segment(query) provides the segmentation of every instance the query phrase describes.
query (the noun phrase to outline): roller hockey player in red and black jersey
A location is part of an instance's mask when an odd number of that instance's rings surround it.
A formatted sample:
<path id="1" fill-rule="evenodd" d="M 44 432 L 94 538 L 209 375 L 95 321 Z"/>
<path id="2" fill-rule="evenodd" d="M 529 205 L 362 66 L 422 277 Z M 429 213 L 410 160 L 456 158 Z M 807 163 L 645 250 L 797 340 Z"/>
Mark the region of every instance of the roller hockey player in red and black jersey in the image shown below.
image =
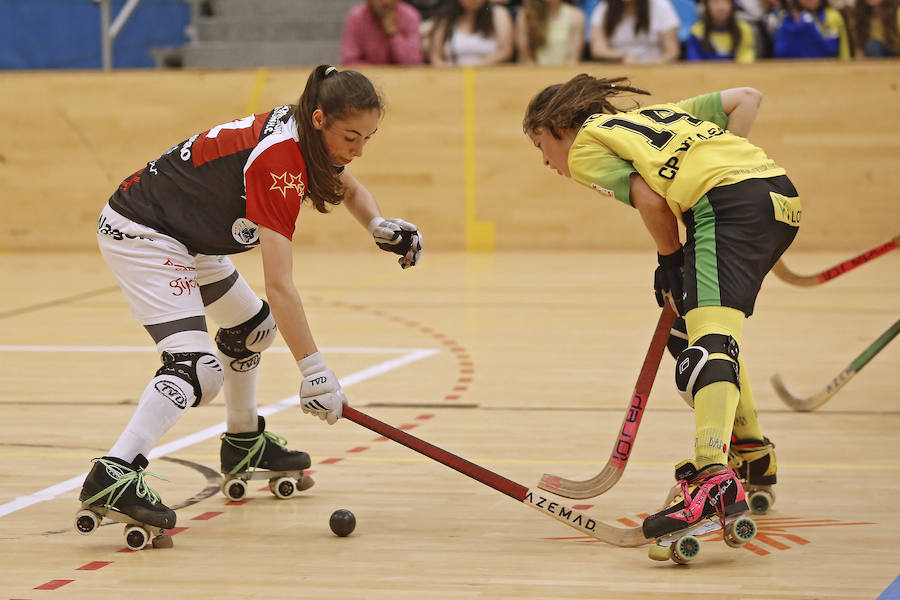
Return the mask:
<path id="1" fill-rule="evenodd" d="M 343 204 L 382 249 L 398 254 L 403 269 L 416 265 L 422 251 L 422 237 L 416 226 L 399 219 L 383 219 L 372 195 L 346 168 L 376 132 L 383 113 L 383 101 L 368 79 L 358 72 L 322 65 L 314 69 L 298 102 L 216 126 L 179 143 L 122 182 L 100 214 L 97 233 L 100 250 L 130 304 L 132 313 L 154 340 L 162 363 L 143 391 L 136 412 L 108 453 L 95 461 L 81 491 L 82 513 L 76 524 L 84 534 L 93 530 L 90 513 L 161 531 L 175 526 L 176 515 L 145 482 L 148 452 L 189 408 L 206 404 L 224 387 L 227 423 L 221 446 L 221 469 L 228 476 L 258 470 L 303 472 L 310 464 L 308 453 L 286 449 L 284 438 L 268 432 L 257 410 L 256 383 L 261 352 L 272 344 L 278 330 L 297 361 L 301 376 L 300 399 L 302 409 L 334 424 L 346 400 L 337 377 L 319 353 L 292 278 L 292 238 L 301 204 L 308 199 L 318 212 L 327 212 L 330 205 Z M 260 246 L 267 301 L 258 298 L 227 256 Z M 207 328 L 207 315 L 219 326 L 213 340 Z"/>

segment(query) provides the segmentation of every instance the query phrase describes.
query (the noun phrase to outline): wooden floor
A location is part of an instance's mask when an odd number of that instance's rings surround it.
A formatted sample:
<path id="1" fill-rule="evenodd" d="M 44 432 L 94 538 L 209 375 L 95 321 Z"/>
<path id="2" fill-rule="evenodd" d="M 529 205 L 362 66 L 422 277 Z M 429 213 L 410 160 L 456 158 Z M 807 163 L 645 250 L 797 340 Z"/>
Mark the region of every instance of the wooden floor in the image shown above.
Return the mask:
<path id="1" fill-rule="evenodd" d="M 170 481 L 152 481 L 167 503 L 179 509 L 175 548 L 125 553 L 120 524 L 106 527 L 82 537 L 71 528 L 80 482 L 92 459 L 105 453 L 132 414 L 138 395 L 159 364 L 145 333 L 129 316 L 127 304 L 97 254 L 4 254 L 0 263 L 6 285 L 0 304 L 0 565 L 0 598 L 218 598 L 416 599 L 517 598 L 851 599 L 900 597 L 897 539 L 900 535 L 900 340 L 887 347 L 827 404 L 811 414 L 792 413 L 775 395 L 767 379 L 778 370 L 793 393 L 806 397 L 820 390 L 899 317 L 900 255 L 890 254 L 816 288 L 794 288 L 769 277 L 746 329 L 742 346 L 766 434 L 777 444 L 779 479 L 775 509 L 757 520 L 761 532 L 750 551 L 705 541 L 701 556 L 688 567 L 650 561 L 645 548 L 621 549 L 594 541 L 476 482 L 345 420 L 331 427 L 302 414 L 292 402 L 301 378 L 281 343 L 264 356 L 259 394 L 270 428 L 313 456 L 314 488 L 290 500 L 277 500 L 259 486 L 251 487 L 251 501 L 229 504 L 218 491 L 218 428 L 225 416 L 222 400 L 188 412 L 161 441 L 165 455 L 153 460 L 149 469 Z M 653 254 L 569 253 L 428 254 L 419 268 L 401 272 L 391 257 L 375 252 L 350 255 L 304 252 L 295 258 L 297 282 L 319 344 L 355 407 L 531 488 L 545 471 L 580 479 L 599 472 L 609 455 L 659 312 L 650 291 Z M 692 454 L 693 417 L 672 386 L 672 360 L 666 355 L 626 473 L 610 493 L 581 503 L 598 519 L 620 524 L 656 508 L 672 482 L 672 466 Z M 791 269 L 810 274 L 848 257 L 841 254 L 787 254 Z M 346 539 L 330 534 L 327 517 L 338 507 L 354 511 L 358 529 Z M 260 293 L 262 278 L 257 254 L 235 259 L 242 273 Z"/>

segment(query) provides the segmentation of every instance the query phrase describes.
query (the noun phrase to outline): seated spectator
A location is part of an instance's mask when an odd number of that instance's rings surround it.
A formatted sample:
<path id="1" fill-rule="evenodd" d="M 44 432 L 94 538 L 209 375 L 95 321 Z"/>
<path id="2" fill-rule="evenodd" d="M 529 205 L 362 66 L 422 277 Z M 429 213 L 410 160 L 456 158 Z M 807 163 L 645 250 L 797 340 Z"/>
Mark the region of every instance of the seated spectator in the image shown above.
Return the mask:
<path id="1" fill-rule="evenodd" d="M 734 0 L 703 0 L 703 18 L 692 26 L 690 35 L 685 46 L 685 60 L 733 60 L 739 63 L 750 63 L 755 61 L 755 47 L 753 29 L 749 24 L 737 17 L 736 6 Z"/>
<path id="2" fill-rule="evenodd" d="M 895 57 L 900 56 L 900 11 L 898 11 L 898 0 L 857 0 L 853 10 L 849 11 L 851 35 L 854 41 L 855 56 L 859 58 L 874 57 Z"/>
<path id="3" fill-rule="evenodd" d="M 550 65 L 576 64 L 582 57 L 584 46 L 584 28 L 585 18 L 580 9 L 561 0 L 525 0 L 523 7 L 516 16 L 516 41 L 519 62 L 527 64 Z"/>
<path id="4" fill-rule="evenodd" d="M 678 59 L 680 52 L 678 30 L 680 22 L 676 12 L 669 0 L 608 0 L 597 5 L 591 19 L 590 53 L 592 58 L 607 61 L 620 61 L 626 63 L 661 63 L 672 62 Z"/>
<path id="5" fill-rule="evenodd" d="M 346 65 L 377 64 L 418 64 L 422 63 L 421 40 L 419 29 L 420 16 L 417 10 L 410 5 L 398 0 L 366 0 L 366 2 L 355 6 L 348 12 L 345 21 L 340 53 L 341 64 Z"/>
<path id="6" fill-rule="evenodd" d="M 487 0 L 447 0 L 435 21 L 430 40 L 430 61 L 433 65 L 480 66 L 502 63 L 511 60 L 514 51 L 513 24 L 509 12 L 505 7 Z"/>
<path id="7" fill-rule="evenodd" d="M 773 36 L 773 58 L 831 58 L 850 59 L 850 46 L 846 26 L 843 18 L 838 11 L 827 6 L 826 0 L 785 0 L 786 9 L 778 11 Z"/>

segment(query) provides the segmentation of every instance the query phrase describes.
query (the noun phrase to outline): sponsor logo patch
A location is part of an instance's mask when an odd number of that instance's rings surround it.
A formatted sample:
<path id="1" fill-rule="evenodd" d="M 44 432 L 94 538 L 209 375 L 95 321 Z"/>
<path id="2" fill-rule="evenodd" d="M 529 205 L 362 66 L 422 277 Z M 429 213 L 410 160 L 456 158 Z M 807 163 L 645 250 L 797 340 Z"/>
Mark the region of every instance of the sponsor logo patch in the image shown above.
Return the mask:
<path id="1" fill-rule="evenodd" d="M 245 245 L 251 245 L 257 242 L 259 238 L 259 230 L 257 224 L 245 218 L 237 218 L 232 225 L 232 234 L 234 239 L 238 242 Z"/>

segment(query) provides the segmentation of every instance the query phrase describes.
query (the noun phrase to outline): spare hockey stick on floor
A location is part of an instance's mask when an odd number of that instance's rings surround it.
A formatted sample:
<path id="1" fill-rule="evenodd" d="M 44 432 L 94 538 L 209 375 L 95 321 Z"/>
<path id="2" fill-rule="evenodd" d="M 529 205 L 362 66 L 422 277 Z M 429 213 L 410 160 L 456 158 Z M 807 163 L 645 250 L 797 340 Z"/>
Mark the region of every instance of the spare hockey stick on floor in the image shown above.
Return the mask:
<path id="1" fill-rule="evenodd" d="M 669 337 L 675 314 L 667 302 L 660 315 L 617 438 L 607 463 L 597 476 L 582 481 L 566 479 L 560 476 L 545 473 L 538 484 L 539 488 L 567 498 L 577 499 L 590 498 L 600 495 L 612 488 L 622 475 L 633 447 L 639 426 Z"/>
<path id="2" fill-rule="evenodd" d="M 854 360 L 851 364 L 840 373 L 821 391 L 807 398 L 800 398 L 791 394 L 787 389 L 778 373 L 774 374 L 771 378 L 771 382 L 778 396 L 792 409 L 803 412 L 812 411 L 826 402 L 843 387 L 877 354 L 895 337 L 900 333 L 900 320 L 898 320 L 886 331 L 858 356 Z"/>
<path id="3" fill-rule="evenodd" d="M 568 507 L 546 497 L 538 490 L 530 489 L 467 460 L 446 451 L 423 440 L 374 418 L 349 406 L 343 406 L 343 417 L 449 467 L 545 514 L 564 523 L 588 536 L 613 545 L 625 547 L 635 547 L 652 542 L 643 536 L 641 527 L 623 528 L 599 521 L 579 510 Z"/>
<path id="4" fill-rule="evenodd" d="M 788 283 L 799 286 L 813 286 L 822 284 L 860 265 L 870 261 L 900 246 L 900 236 L 896 236 L 889 241 L 835 266 L 813 275 L 800 275 L 793 273 L 780 259 L 771 271 L 780 279 Z"/>

